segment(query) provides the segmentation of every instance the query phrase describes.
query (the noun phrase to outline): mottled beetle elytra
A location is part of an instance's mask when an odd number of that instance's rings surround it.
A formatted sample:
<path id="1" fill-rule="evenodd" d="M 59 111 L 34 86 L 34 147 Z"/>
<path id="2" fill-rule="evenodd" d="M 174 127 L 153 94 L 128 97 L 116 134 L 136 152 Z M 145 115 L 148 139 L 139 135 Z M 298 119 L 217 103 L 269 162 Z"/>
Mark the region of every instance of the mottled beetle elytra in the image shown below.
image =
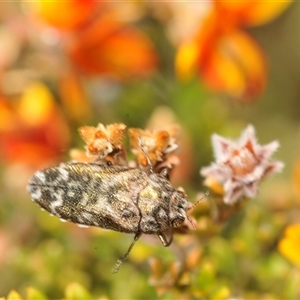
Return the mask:
<path id="1" fill-rule="evenodd" d="M 69 221 L 84 227 L 89 226 L 94 226 L 126 233 L 135 233 L 133 241 L 124 255 L 117 262 L 112 272 L 116 274 L 136 242 L 142 234 L 156 234 L 165 248 L 171 244 L 173 238 L 166 239 L 166 232 L 178 227 L 187 219 L 194 225 L 187 214 L 188 211 L 198 204 L 200 199 L 193 205 L 187 198 L 184 192 L 175 189 L 163 174 L 154 173 L 149 161 L 150 171 L 147 172 L 139 168 L 131 168 L 124 166 L 94 163 L 68 162 L 56 166 L 37 171 L 29 181 L 27 189 L 33 201 L 52 214 L 58 217 L 63 221 Z"/>

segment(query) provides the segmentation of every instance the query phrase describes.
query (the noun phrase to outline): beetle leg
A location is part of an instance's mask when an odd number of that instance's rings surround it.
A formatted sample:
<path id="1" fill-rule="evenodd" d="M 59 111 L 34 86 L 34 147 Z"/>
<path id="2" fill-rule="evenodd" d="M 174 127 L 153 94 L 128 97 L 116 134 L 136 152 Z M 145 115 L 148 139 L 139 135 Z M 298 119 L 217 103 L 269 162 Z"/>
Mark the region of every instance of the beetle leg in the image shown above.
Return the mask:
<path id="1" fill-rule="evenodd" d="M 142 234 L 143 233 L 139 232 L 135 234 L 134 239 L 126 252 L 121 258 L 117 260 L 117 262 L 112 270 L 112 273 L 117 273 L 123 262 L 127 257 L 132 249 L 137 240 L 139 239 Z"/>
<path id="2" fill-rule="evenodd" d="M 166 247 L 170 246 L 171 242 L 172 244 L 173 238 L 173 233 L 172 233 L 170 238 L 169 241 L 167 239 L 165 235 L 163 234 L 165 233 L 160 232 L 162 233 L 159 233 L 157 234 L 164 247 Z"/>

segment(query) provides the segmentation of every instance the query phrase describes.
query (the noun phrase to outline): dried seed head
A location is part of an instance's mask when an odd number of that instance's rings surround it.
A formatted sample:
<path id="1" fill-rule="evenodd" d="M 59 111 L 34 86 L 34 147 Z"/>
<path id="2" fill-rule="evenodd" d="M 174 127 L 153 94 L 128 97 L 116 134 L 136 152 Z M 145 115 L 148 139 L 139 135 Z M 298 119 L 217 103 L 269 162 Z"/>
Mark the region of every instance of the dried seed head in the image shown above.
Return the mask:
<path id="1" fill-rule="evenodd" d="M 283 163 L 279 161 L 270 161 L 272 154 L 276 151 L 279 146 L 278 142 L 274 141 L 266 145 L 259 145 L 256 139 L 254 127 L 250 124 L 243 133 L 239 140 L 233 141 L 222 137 L 216 134 L 212 136 L 212 140 L 216 161 L 210 166 L 201 169 L 201 175 L 205 177 L 204 184 L 218 191 L 224 192 L 224 202 L 228 204 L 233 204 L 245 196 L 253 199 L 258 193 L 258 185 L 263 178 L 273 173 L 282 171 Z"/>
<path id="2" fill-rule="evenodd" d="M 99 123 L 97 127 L 88 126 L 80 127 L 78 130 L 82 138 L 86 144 L 86 155 L 96 160 L 104 160 L 105 158 L 114 156 L 116 153 L 120 153 L 124 160 L 125 158 L 125 152 L 123 144 L 123 140 L 125 135 L 126 125 L 117 123 L 109 125 L 105 127 L 103 124 Z M 106 160 L 112 160 L 110 157 Z"/>
<path id="3" fill-rule="evenodd" d="M 137 155 L 138 164 L 142 167 L 150 167 L 146 156 L 147 155 L 151 163 L 151 165 L 155 167 L 159 163 L 165 161 L 168 154 L 169 154 L 178 148 L 175 139 L 168 131 L 164 130 L 156 131 L 152 131 L 152 132 L 134 128 L 130 128 L 129 131 L 131 148 L 133 153 Z M 143 150 L 141 149 L 140 140 L 142 140 L 143 144 Z M 170 132 L 173 134 L 175 132 Z"/>

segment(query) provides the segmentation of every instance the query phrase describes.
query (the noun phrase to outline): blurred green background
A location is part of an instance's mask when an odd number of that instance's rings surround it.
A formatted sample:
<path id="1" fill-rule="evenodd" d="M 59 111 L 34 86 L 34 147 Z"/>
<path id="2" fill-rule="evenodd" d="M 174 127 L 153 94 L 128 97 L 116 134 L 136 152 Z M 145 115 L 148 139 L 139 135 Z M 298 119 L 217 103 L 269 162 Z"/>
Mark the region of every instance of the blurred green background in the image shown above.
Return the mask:
<path id="1" fill-rule="evenodd" d="M 92 8 L 85 20 L 72 25 L 77 13 L 70 11 L 71 19 L 67 29 L 52 22 L 32 4 L 24 2 L 1 2 L 0 7 L 0 177 L 0 296 L 6 296 L 13 288 L 26 298 L 26 288 L 30 286 L 41 291 L 50 299 L 67 297 L 65 291 L 69 284 L 75 282 L 87 290 L 91 298 L 124 299 L 211 299 L 237 297 L 243 299 L 294 299 L 300 296 L 300 270 L 277 251 L 277 246 L 287 225 L 299 222 L 299 179 L 296 172 L 300 151 L 299 108 L 300 88 L 300 37 L 299 30 L 300 2 L 293 3 L 276 18 L 260 26 L 239 26 L 263 51 L 267 68 L 265 89 L 253 97 L 245 99 L 234 97 L 224 89 L 220 92 L 209 87 L 201 75 L 192 77 L 186 81 L 180 81 L 176 75 L 174 63 L 179 45 L 173 42 L 169 35 L 169 28 L 180 14 L 180 8 L 176 10 L 171 5 L 145 2 L 116 4 L 98 3 L 99 16 L 95 14 L 94 1 L 87 1 Z M 73 224 L 64 223 L 42 211 L 30 199 L 26 191 L 27 180 L 35 170 L 67 159 L 71 148 L 83 149 L 83 144 L 77 132 L 78 126 L 123 122 L 129 127 L 147 128 L 162 106 L 169 109 L 161 118 L 168 122 L 168 116 L 182 127 L 180 142 L 181 152 L 181 165 L 172 183 L 184 186 L 191 201 L 195 202 L 198 191 L 206 191 L 199 173 L 201 167 L 209 165 L 213 158 L 210 136 L 215 133 L 235 139 L 250 122 L 255 126 L 260 145 L 278 140 L 281 146 L 275 157 L 285 163 L 284 171 L 261 184 L 260 194 L 224 223 L 216 233 L 205 227 L 188 235 L 176 235 L 174 244 L 169 248 L 162 247 L 157 237 L 142 236 L 117 274 L 111 274 L 111 270 L 118 258 L 124 254 L 132 240 L 133 236 L 96 228 L 82 229 Z M 95 69 L 84 69 L 81 64 L 86 51 L 75 47 L 87 43 L 87 28 L 99 17 L 110 16 L 111 10 L 117 10 L 116 17 L 123 20 L 117 26 L 134 28 L 149 38 L 143 47 L 154 49 L 156 58 L 141 64 L 141 70 L 150 69 L 145 73 L 135 70 L 127 79 L 125 75 L 136 62 L 133 56 L 121 75 L 114 76 L 115 69 Z M 121 59 L 128 45 L 120 43 L 120 51 L 110 53 Z M 79 1 L 73 1 L 72 5 L 86 5 Z M 300 236 L 294 247 L 300 249 Z M 105 26 L 91 38 L 94 40 Z M 111 35 L 122 30 L 117 28 Z M 137 40 L 138 45 L 145 41 Z"/>

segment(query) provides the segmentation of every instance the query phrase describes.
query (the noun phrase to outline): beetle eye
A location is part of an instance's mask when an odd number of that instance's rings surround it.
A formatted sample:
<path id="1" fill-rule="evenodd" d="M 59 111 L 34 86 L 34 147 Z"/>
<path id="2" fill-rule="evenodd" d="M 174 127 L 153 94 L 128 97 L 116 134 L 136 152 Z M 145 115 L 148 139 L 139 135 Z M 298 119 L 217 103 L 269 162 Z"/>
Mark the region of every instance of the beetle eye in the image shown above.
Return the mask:
<path id="1" fill-rule="evenodd" d="M 181 226 L 183 224 L 184 220 L 184 218 L 180 217 L 176 217 L 178 218 L 174 218 L 172 221 L 172 227 L 176 228 Z"/>

